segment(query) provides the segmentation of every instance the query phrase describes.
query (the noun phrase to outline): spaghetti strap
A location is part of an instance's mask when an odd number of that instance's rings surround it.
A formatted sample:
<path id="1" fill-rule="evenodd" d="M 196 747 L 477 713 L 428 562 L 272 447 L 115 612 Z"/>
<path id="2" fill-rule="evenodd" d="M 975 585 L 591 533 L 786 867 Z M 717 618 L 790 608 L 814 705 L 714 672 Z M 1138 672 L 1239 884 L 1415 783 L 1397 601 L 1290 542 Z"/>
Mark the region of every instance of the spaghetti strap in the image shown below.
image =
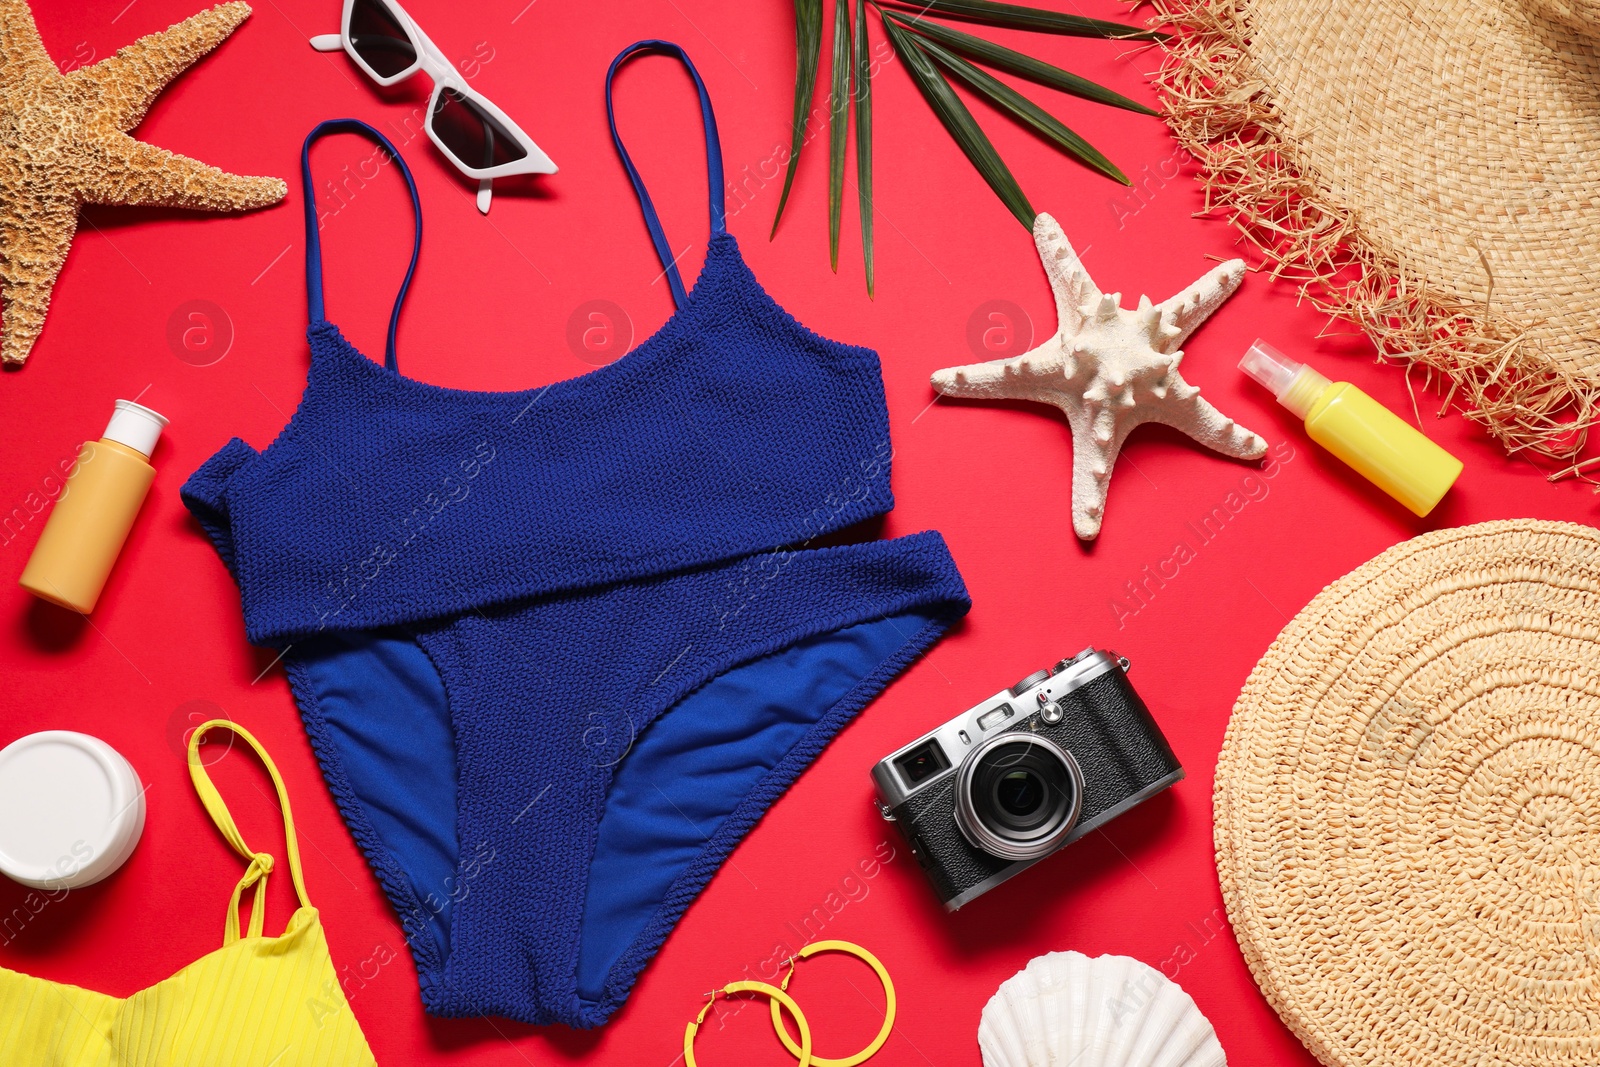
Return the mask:
<path id="1" fill-rule="evenodd" d="M 243 893 L 251 886 L 255 888 L 247 936 L 258 937 L 263 933 L 265 900 L 268 876 L 274 868 L 274 859 L 270 854 L 253 850 L 246 844 L 222 798 L 212 782 L 200 757 L 199 747 L 206 733 L 214 728 L 226 728 L 254 750 L 269 773 L 276 789 L 284 821 L 287 855 L 291 877 L 301 906 L 310 907 L 304 884 L 295 829 L 285 785 L 274 763 L 256 739 L 241 725 L 225 719 L 214 719 L 204 723 L 194 731 L 187 748 L 187 760 L 191 778 L 202 803 L 225 838 L 235 851 L 249 862 L 230 899 L 225 929 L 224 946 L 239 940 L 239 907 Z"/>
<path id="2" fill-rule="evenodd" d="M 673 253 L 647 190 L 619 135 L 614 115 L 612 84 L 616 72 L 630 57 L 641 52 L 653 52 L 673 56 L 683 64 L 694 80 L 699 96 L 705 133 L 709 189 L 710 231 L 713 238 L 725 233 L 724 179 L 720 142 L 712 106 L 704 82 L 683 49 L 674 43 L 658 40 L 642 40 L 627 47 L 616 56 L 607 72 L 605 84 L 607 115 L 613 140 L 639 200 L 647 227 L 670 284 L 676 304 L 681 307 L 687 299 L 687 293 Z"/>
<path id="3" fill-rule="evenodd" d="M 413 250 L 390 317 L 386 341 L 385 366 L 391 371 L 398 373 L 396 337 L 400 312 L 418 262 L 422 232 L 420 204 L 417 188 L 410 170 L 392 143 L 379 131 L 360 120 L 347 118 L 323 121 L 307 135 L 302 152 L 302 168 L 306 237 L 306 277 L 309 318 L 313 325 L 326 323 L 319 222 L 309 156 L 312 144 L 324 136 L 336 133 L 355 133 L 377 143 L 399 167 L 411 198 L 414 214 L 414 241 Z"/>

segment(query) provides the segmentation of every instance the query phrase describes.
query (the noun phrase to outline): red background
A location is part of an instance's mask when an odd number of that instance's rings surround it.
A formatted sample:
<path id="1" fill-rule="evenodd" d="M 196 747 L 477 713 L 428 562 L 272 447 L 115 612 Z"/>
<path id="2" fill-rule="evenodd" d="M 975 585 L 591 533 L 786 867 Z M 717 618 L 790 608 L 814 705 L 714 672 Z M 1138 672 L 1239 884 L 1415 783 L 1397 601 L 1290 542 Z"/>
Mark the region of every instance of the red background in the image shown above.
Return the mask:
<path id="1" fill-rule="evenodd" d="M 236 218 L 118 208 L 89 209 L 29 364 L 0 380 L 0 507 L 27 517 L 53 468 L 101 430 L 116 397 L 137 397 L 171 417 L 152 493 L 92 621 L 38 605 L 14 585 L 45 516 L 7 527 L 0 551 L 0 744 L 29 731 L 71 727 L 101 736 L 129 757 L 149 787 L 146 837 L 119 875 L 31 912 L 25 890 L 0 885 L 0 964 L 124 996 L 164 977 L 220 943 L 224 905 L 240 867 L 195 801 L 180 754 L 184 726 L 217 712 L 249 725 L 279 761 L 294 798 L 309 882 L 354 1008 L 380 1063 L 672 1063 L 702 994 L 809 940 L 799 929 L 859 941 L 881 955 L 899 985 L 900 1015 L 881 1064 L 976 1064 L 978 1012 L 998 984 L 1040 952 L 1126 953 L 1163 968 L 1195 996 L 1236 1064 L 1310 1062 L 1258 993 L 1226 926 L 1212 861 L 1210 776 L 1237 689 L 1281 626 L 1325 584 L 1398 541 L 1435 527 L 1524 514 L 1593 522 L 1595 497 L 1512 459 L 1415 383 L 1426 431 L 1467 462 L 1461 481 L 1430 520 L 1416 520 L 1309 444 L 1295 421 L 1233 369 L 1239 352 L 1259 334 L 1410 414 L 1405 374 L 1376 364 L 1365 340 L 1297 305 L 1292 289 L 1253 275 L 1190 344 L 1183 372 L 1224 410 L 1295 453 L 1176 577 L 1121 615 L 1112 605 L 1254 471 L 1155 427 L 1139 430 L 1122 453 L 1100 541 L 1080 546 L 1069 523 L 1070 445 L 1059 416 L 1043 408 L 932 403 L 929 372 L 986 355 L 969 347 L 969 325 L 986 301 L 1014 301 L 1040 336 L 1055 328 L 1051 296 L 1027 235 L 985 188 L 892 61 L 875 80 L 879 294 L 865 297 L 851 186 L 838 276 L 827 271 L 824 142 L 812 143 L 777 241 L 768 242 L 778 185 L 752 182 L 729 224 L 764 286 L 805 324 L 881 352 L 896 450 L 890 535 L 942 530 L 974 596 L 970 619 L 898 680 L 777 804 L 689 912 L 615 1020 L 599 1033 L 425 1018 L 400 932 L 321 782 L 279 667 L 244 641 L 236 588 L 177 498 L 181 481 L 232 435 L 264 447 L 295 408 L 306 370 L 298 145 L 316 120 L 351 114 L 397 135 L 426 85 L 380 94 L 342 54 L 316 55 L 306 37 L 337 29 L 337 0 L 264 0 L 249 23 L 165 93 L 138 135 L 230 170 L 289 178 L 287 203 Z M 681 41 L 700 65 L 717 106 L 730 180 L 772 158 L 785 140 L 794 72 L 789 4 L 724 0 L 490 0 L 474 4 L 407 0 L 431 36 L 562 165 L 554 178 L 501 187 L 487 219 L 425 138 L 401 144 L 425 201 L 425 248 L 399 336 L 405 373 L 464 388 L 521 389 L 588 370 L 568 342 L 569 317 L 590 300 L 619 305 L 640 340 L 667 318 L 671 299 L 606 131 L 601 84 L 610 57 L 641 36 Z M 1036 667 L 1093 642 L 1120 650 L 1190 774 L 1176 789 L 950 918 L 941 913 L 892 829 L 872 810 L 867 768 L 884 753 Z M 1104 289 L 1164 298 L 1234 251 L 1233 230 L 1199 218 L 1201 191 L 1161 122 L 1028 88 L 1140 181 L 1133 193 L 1089 173 L 980 105 L 974 108 L 1037 206 L 1058 216 Z M 703 163 L 690 83 L 672 62 L 638 61 L 619 78 L 619 118 L 691 278 L 705 243 Z M 409 240 L 408 207 L 389 172 L 324 204 L 330 314 L 366 352 L 377 353 Z M 46 46 L 62 64 L 92 60 L 194 12 L 193 0 L 40 0 L 36 14 Z M 880 996 L 860 965 L 836 958 L 807 964 L 794 986 L 817 1029 L 819 1055 L 844 1056 L 875 1032 Z M 1117 44 L 998 32 L 994 35 L 1153 104 L 1146 77 L 1159 56 Z M 783 1064 L 761 1011 L 742 1011 L 701 1037 L 703 1063 Z M 217 772 L 251 843 L 281 853 L 262 773 L 232 757 Z M 319 182 L 370 154 L 367 142 L 341 137 L 317 149 Z M 216 334 L 168 342 L 189 301 L 211 301 Z M 287 879 L 277 878 L 269 930 L 288 915 Z M 1112 0 L 1083 0 L 1084 14 L 1121 17 Z"/>

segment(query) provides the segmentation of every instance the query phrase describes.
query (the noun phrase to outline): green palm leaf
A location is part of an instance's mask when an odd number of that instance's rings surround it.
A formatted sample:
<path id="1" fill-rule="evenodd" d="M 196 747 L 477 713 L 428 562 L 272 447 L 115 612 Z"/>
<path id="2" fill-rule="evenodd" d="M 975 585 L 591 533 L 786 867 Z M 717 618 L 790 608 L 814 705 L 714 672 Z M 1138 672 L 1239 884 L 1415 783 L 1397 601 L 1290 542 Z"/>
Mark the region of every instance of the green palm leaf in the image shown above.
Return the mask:
<path id="1" fill-rule="evenodd" d="M 1167 40 L 1171 35 L 1135 26 L 989 0 L 891 0 L 895 3 L 915 8 L 919 14 L 932 12 L 947 16 L 997 26 L 1074 36 L 1132 40 Z"/>
<path id="2" fill-rule="evenodd" d="M 866 0 L 858 0 L 855 23 L 854 64 L 859 208 L 860 212 L 865 276 L 869 298 L 873 298 L 875 288 L 873 240 L 871 67 L 866 20 Z"/>
<path id="3" fill-rule="evenodd" d="M 829 243 L 831 268 L 837 273 L 842 206 L 843 184 L 850 104 L 850 74 L 852 63 L 852 50 L 848 0 L 837 0 L 835 6 L 834 37 L 832 53 L 832 81 L 830 101 L 829 176 Z"/>
<path id="4" fill-rule="evenodd" d="M 792 140 L 785 178 L 771 233 L 775 234 L 790 192 L 805 139 L 805 128 L 814 92 L 821 45 L 822 0 L 794 0 L 797 66 L 792 121 Z"/>
<path id="5" fill-rule="evenodd" d="M 915 17 L 907 18 L 897 13 L 892 16 L 900 23 L 966 57 L 1046 86 L 1086 99 L 1156 117 L 1158 112 L 1127 97 L 1063 69 L 985 39 Z"/>
<path id="6" fill-rule="evenodd" d="M 1108 159 L 1080 136 L 1019 92 L 931 40 L 922 40 L 920 46 L 929 56 L 976 91 L 1030 127 L 1038 131 L 1064 151 L 1096 170 L 1126 185 L 1131 184 L 1128 178 Z"/>
<path id="7" fill-rule="evenodd" d="M 884 14 L 883 22 L 895 52 L 905 64 L 930 106 L 980 174 L 1024 227 L 1031 230 L 1036 213 L 1015 179 L 969 111 L 919 45 L 919 39 L 909 31 L 898 26 Z"/>

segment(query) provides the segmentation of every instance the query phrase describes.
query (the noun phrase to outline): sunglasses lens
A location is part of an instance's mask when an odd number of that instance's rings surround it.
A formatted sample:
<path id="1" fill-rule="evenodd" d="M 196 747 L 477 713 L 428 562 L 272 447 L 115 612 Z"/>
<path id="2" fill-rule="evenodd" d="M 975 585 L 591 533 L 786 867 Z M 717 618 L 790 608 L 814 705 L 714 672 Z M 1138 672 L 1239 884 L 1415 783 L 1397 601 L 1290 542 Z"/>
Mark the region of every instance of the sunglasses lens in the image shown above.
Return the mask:
<path id="1" fill-rule="evenodd" d="M 381 77 L 386 78 L 399 74 L 417 63 L 416 50 L 398 21 L 381 0 L 358 0 L 352 7 L 348 32 L 352 46 L 363 61 Z"/>
<path id="2" fill-rule="evenodd" d="M 452 156 L 465 167 L 482 170 L 520 160 L 527 154 L 524 148 L 514 140 L 501 124 L 467 96 L 447 87 L 440 91 L 430 118 L 430 127 Z"/>

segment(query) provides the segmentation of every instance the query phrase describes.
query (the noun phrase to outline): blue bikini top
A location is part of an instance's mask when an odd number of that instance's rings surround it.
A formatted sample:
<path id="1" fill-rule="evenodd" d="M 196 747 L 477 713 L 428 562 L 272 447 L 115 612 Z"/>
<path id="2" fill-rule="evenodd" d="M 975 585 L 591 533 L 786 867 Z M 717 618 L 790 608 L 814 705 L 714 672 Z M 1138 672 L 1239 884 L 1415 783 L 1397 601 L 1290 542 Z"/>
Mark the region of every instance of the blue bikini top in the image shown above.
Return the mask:
<path id="1" fill-rule="evenodd" d="M 508 393 L 441 388 L 399 374 L 395 340 L 399 317 L 421 245 L 420 205 L 413 177 L 393 145 L 378 131 L 354 118 L 323 122 L 307 136 L 303 153 L 310 364 L 304 395 L 289 424 L 262 453 L 235 437 L 193 475 L 182 491 L 240 585 L 248 638 L 256 644 L 284 644 L 323 630 L 354 631 L 415 622 L 524 598 L 701 566 L 801 543 L 891 510 L 889 430 L 878 356 L 871 350 L 824 339 L 792 319 L 758 284 L 725 226 L 721 153 L 712 106 L 701 78 L 681 48 L 666 41 L 641 41 L 619 54 L 605 78 L 611 130 L 676 300 L 676 311 L 657 332 L 613 364 L 548 386 Z M 383 366 L 357 351 L 325 316 L 318 223 L 310 169 L 310 145 L 331 133 L 357 133 L 379 143 L 398 165 L 412 199 L 416 227 L 412 257 L 391 313 Z M 703 271 L 687 291 L 649 195 L 616 130 L 610 87 L 618 66 L 640 51 L 674 55 L 695 79 L 704 124 L 710 187 L 710 240 Z"/>

